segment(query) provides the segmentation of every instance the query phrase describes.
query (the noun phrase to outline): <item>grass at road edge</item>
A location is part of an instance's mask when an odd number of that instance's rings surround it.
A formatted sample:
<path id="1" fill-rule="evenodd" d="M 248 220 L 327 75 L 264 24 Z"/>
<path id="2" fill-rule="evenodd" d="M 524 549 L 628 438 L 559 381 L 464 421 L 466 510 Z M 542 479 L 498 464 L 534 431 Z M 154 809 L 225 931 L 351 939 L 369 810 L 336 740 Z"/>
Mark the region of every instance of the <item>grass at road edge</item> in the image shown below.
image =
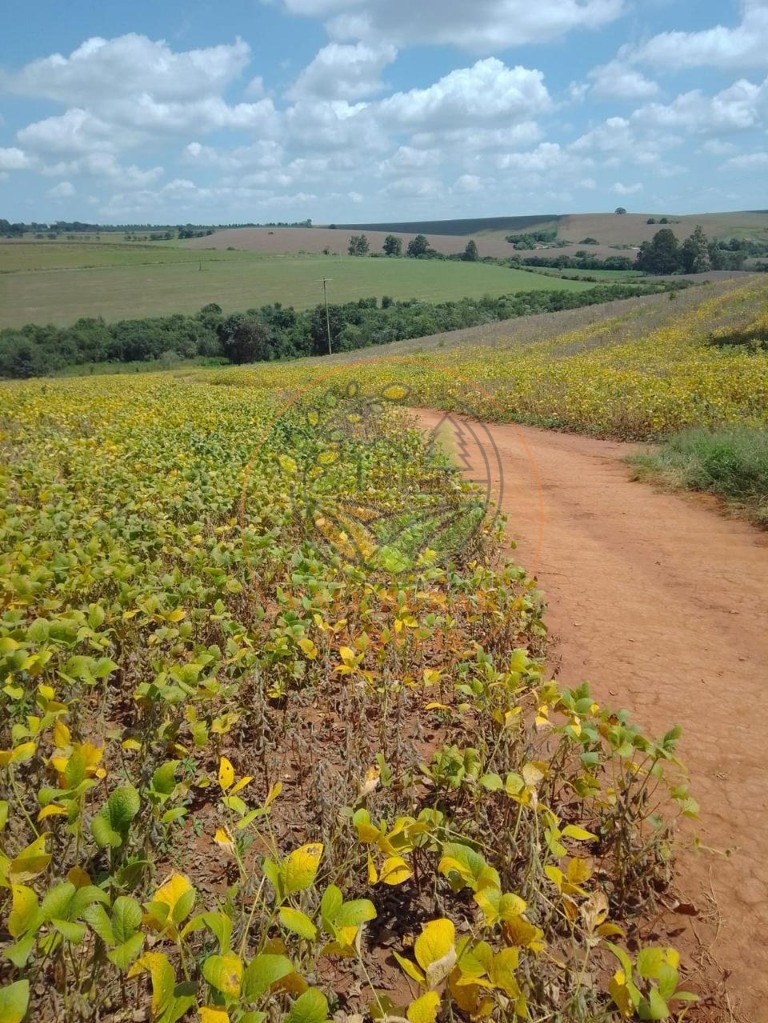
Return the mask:
<path id="1" fill-rule="evenodd" d="M 757 525 L 768 529 L 768 428 L 743 425 L 715 429 L 692 428 L 672 436 L 655 450 L 631 456 L 628 460 L 635 470 L 637 478 L 655 480 L 671 487 L 711 493 L 725 500 L 731 509 L 744 515 Z"/>

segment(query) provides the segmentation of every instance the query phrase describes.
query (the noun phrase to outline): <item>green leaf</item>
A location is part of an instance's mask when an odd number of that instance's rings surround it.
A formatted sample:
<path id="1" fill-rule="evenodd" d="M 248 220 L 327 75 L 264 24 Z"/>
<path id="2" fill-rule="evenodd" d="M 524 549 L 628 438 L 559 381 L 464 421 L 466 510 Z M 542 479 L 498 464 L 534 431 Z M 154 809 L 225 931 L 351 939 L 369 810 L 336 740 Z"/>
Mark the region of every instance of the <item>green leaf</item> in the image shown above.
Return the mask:
<path id="1" fill-rule="evenodd" d="M 638 974 L 645 979 L 655 979 L 659 977 L 660 970 L 666 962 L 665 950 L 660 947 L 643 948 L 638 952 L 636 962 Z"/>
<path id="2" fill-rule="evenodd" d="M 26 1014 L 29 1003 L 29 980 L 23 979 L 0 989 L 0 1023 L 20 1023 Z"/>
<path id="3" fill-rule="evenodd" d="M 123 842 L 123 838 L 110 824 L 107 816 L 103 813 L 99 813 L 91 820 L 91 831 L 95 841 L 100 849 L 104 849 L 108 847 L 119 848 Z"/>
<path id="4" fill-rule="evenodd" d="M 170 795 L 176 785 L 175 774 L 179 761 L 173 760 L 165 763 L 154 771 L 151 784 L 154 791 L 162 795 Z"/>
<path id="5" fill-rule="evenodd" d="M 301 911 L 288 907 L 282 907 L 279 913 L 279 918 L 281 923 L 285 928 L 303 938 L 312 941 L 317 937 L 317 930 L 313 922 Z"/>
<path id="6" fill-rule="evenodd" d="M 35 933 L 31 932 L 11 946 L 4 953 L 5 957 L 15 966 L 19 969 L 23 969 L 26 964 L 33 949 L 36 940 Z"/>
<path id="7" fill-rule="evenodd" d="M 243 980 L 243 994 L 246 1001 L 255 1001 L 273 984 L 294 972 L 293 964 L 285 955 L 264 954 L 255 957 L 246 969 Z"/>
<path id="8" fill-rule="evenodd" d="M 136 933 L 124 942 L 116 947 L 108 953 L 107 958 L 120 970 L 125 971 L 141 952 L 143 948 L 145 937 L 142 933 Z"/>
<path id="9" fill-rule="evenodd" d="M 86 909 L 83 914 L 83 918 L 88 925 L 94 932 L 107 946 L 111 947 L 116 944 L 116 940 L 111 921 L 103 905 L 99 904 L 94 904 Z"/>
<path id="10" fill-rule="evenodd" d="M 343 895 L 340 889 L 335 885 L 332 884 L 328 886 L 323 895 L 320 906 L 321 918 L 325 929 L 332 934 L 337 915 L 343 904 Z"/>
<path id="11" fill-rule="evenodd" d="M 647 1006 L 641 1005 L 639 1014 L 642 1019 L 653 1021 L 663 1020 L 669 1018 L 669 1009 L 666 1003 L 656 988 L 651 988 L 650 991 Z"/>
<path id="12" fill-rule="evenodd" d="M 87 908 L 96 903 L 100 903 L 105 905 L 109 905 L 109 896 L 101 889 L 93 885 L 86 885 L 81 888 L 77 889 L 69 906 L 69 917 L 73 919 L 78 919 L 82 917 Z"/>
<path id="13" fill-rule="evenodd" d="M 141 924 L 142 916 L 141 907 L 137 900 L 126 896 L 120 896 L 115 901 L 112 912 L 112 926 L 116 944 L 122 944 L 128 941 L 134 934 Z"/>
<path id="14" fill-rule="evenodd" d="M 90 823 L 93 836 L 100 848 L 112 847 L 119 848 L 126 839 L 131 822 L 139 812 L 141 803 L 139 794 L 133 785 L 127 784 L 114 790 L 103 807 Z"/>
<path id="15" fill-rule="evenodd" d="M 62 934 L 65 939 L 73 944 L 78 945 L 82 942 L 87 932 L 85 925 L 80 923 L 55 918 L 51 921 L 57 931 Z"/>
<path id="16" fill-rule="evenodd" d="M 196 1002 L 196 985 L 191 982 L 177 985 L 173 992 L 170 1002 L 165 1010 L 158 1019 L 156 1023 L 177 1023 Z"/>
<path id="17" fill-rule="evenodd" d="M 141 804 L 139 794 L 133 785 L 127 784 L 116 789 L 110 796 L 107 802 L 108 810 L 112 827 L 122 835 L 126 835 L 132 821 L 139 812 Z"/>
<path id="18" fill-rule="evenodd" d="M 487 790 L 492 792 L 501 790 L 504 786 L 504 783 L 498 774 L 491 773 L 482 776 L 479 780 L 479 784 Z"/>
<path id="19" fill-rule="evenodd" d="M 71 790 L 76 788 L 86 777 L 87 762 L 85 752 L 82 747 L 77 747 L 71 754 L 65 768 L 64 775 L 67 788 Z"/>
<path id="20" fill-rule="evenodd" d="M 69 915 L 69 908 L 76 891 L 75 886 L 67 881 L 52 888 L 45 894 L 41 907 L 42 918 L 47 921 L 57 918 L 62 918 L 66 919 Z"/>
<path id="21" fill-rule="evenodd" d="M 287 1023 L 325 1023 L 328 1016 L 328 1005 L 327 1000 L 320 990 L 310 988 L 299 997 L 293 1004 L 287 1018 Z"/>
<path id="22" fill-rule="evenodd" d="M 358 926 L 365 922 L 375 919 L 377 914 L 374 904 L 370 900 L 364 899 L 359 899 L 344 903 L 337 915 L 335 922 L 338 927 Z"/>

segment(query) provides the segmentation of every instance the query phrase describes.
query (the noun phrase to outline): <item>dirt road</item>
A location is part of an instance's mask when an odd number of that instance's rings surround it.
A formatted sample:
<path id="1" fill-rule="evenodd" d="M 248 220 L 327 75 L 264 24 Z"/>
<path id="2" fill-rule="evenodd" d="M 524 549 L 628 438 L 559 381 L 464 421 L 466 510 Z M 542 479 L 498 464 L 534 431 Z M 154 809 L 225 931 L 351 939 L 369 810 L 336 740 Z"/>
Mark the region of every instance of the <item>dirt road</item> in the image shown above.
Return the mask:
<path id="1" fill-rule="evenodd" d="M 721 853 L 682 852 L 678 862 L 680 886 L 701 915 L 698 919 L 681 917 L 680 927 L 693 928 L 710 948 L 712 958 L 705 970 L 730 974 L 726 987 L 737 1010 L 732 1018 L 754 1023 L 768 1022 L 768 740 L 768 536 L 743 523 L 724 517 L 699 497 L 656 492 L 650 485 L 634 482 L 623 459 L 631 446 L 519 426 L 489 424 L 486 428 L 497 449 L 504 479 L 502 507 L 509 516 L 509 532 L 518 542 L 516 560 L 537 575 L 549 603 L 548 622 L 554 638 L 553 657 L 561 681 L 569 686 L 589 679 L 600 702 L 628 708 L 641 726 L 658 733 L 679 722 L 684 730 L 679 751 L 690 772 L 692 793 L 702 805 L 701 819 L 683 836 L 690 842 L 696 833 L 703 844 Z M 424 427 L 433 429 L 444 414 L 425 411 L 417 413 Z M 721 920 L 713 925 L 713 894 Z"/>

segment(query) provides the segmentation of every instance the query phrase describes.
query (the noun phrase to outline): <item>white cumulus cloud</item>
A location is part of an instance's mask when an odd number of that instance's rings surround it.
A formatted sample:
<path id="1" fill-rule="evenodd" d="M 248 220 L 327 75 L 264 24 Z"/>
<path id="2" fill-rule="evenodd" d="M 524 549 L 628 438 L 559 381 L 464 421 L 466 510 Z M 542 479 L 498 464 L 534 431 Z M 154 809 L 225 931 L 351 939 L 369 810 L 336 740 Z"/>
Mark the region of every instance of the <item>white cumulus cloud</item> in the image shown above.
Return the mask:
<path id="1" fill-rule="evenodd" d="M 284 9 L 292 13 L 324 18 L 330 17 L 327 28 L 335 38 L 369 41 L 383 39 L 398 44 L 452 45 L 479 54 L 490 54 L 514 46 L 551 41 L 577 29 L 595 29 L 614 21 L 624 10 L 623 0 L 538 0 L 537 4 L 525 0 L 282 0 Z"/>
<path id="2" fill-rule="evenodd" d="M 622 63 L 619 59 L 594 69 L 587 75 L 592 83 L 592 92 L 597 96 L 603 98 L 628 100 L 645 99 L 657 94 L 659 90 L 658 84 L 645 77 L 639 70 Z"/>
<path id="3" fill-rule="evenodd" d="M 454 70 L 429 87 L 397 93 L 378 104 L 378 112 L 386 123 L 397 127 L 426 130 L 450 130 L 465 126 L 480 126 L 526 120 L 549 109 L 551 100 L 540 71 L 517 66 L 509 69 L 498 58 L 485 58 L 471 67 Z"/>
<path id="4" fill-rule="evenodd" d="M 49 198 L 58 199 L 70 198 L 75 195 L 76 191 L 74 185 L 68 181 L 63 181 L 50 189 L 46 193 Z"/>
<path id="5" fill-rule="evenodd" d="M 674 70 L 706 66 L 729 70 L 739 70 L 768 67 L 768 4 L 763 0 L 746 0 L 742 5 L 742 21 L 735 27 L 719 25 L 697 32 L 670 31 L 657 34 L 639 47 L 626 47 L 623 52 L 634 61 Z"/>
<path id="6" fill-rule="evenodd" d="M 340 99 L 351 101 L 366 98 L 380 91 L 383 86 L 380 79 L 383 69 L 394 61 L 397 55 L 396 47 L 388 44 L 373 46 L 364 43 L 350 44 L 331 43 L 320 50 L 312 61 L 301 73 L 289 92 L 291 98 L 309 97 L 323 99 Z"/>

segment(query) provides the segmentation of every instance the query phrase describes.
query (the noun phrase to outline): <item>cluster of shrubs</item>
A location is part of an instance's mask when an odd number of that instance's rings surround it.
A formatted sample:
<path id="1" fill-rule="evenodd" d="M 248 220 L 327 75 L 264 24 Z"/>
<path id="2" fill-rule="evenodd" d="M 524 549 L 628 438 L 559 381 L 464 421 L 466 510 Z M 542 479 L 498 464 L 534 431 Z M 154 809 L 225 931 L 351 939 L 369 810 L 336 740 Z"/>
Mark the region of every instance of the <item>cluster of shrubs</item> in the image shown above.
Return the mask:
<path id="1" fill-rule="evenodd" d="M 396 301 L 385 296 L 380 304 L 375 297 L 341 305 L 317 306 L 305 312 L 275 304 L 225 316 L 218 304 L 207 305 L 197 314 L 105 322 L 102 318 L 81 319 L 69 327 L 27 325 L 21 328 L 0 330 L 0 377 L 17 378 L 41 376 L 73 366 L 101 363 L 169 362 L 175 359 L 220 358 L 237 364 L 327 354 L 330 345 L 333 351 L 346 351 L 538 313 L 551 312 L 679 288 L 681 283 L 660 285 L 632 284 L 599 286 L 582 292 L 534 291 L 432 304 L 418 300 Z"/>
<path id="2" fill-rule="evenodd" d="M 522 257 L 512 257 L 511 266 L 527 266 L 560 269 L 597 270 L 627 271 L 637 269 L 635 260 L 624 256 L 611 256 L 603 258 L 590 254 L 584 250 L 579 250 L 573 256 L 561 255 L 553 257 L 541 255 Z"/>

